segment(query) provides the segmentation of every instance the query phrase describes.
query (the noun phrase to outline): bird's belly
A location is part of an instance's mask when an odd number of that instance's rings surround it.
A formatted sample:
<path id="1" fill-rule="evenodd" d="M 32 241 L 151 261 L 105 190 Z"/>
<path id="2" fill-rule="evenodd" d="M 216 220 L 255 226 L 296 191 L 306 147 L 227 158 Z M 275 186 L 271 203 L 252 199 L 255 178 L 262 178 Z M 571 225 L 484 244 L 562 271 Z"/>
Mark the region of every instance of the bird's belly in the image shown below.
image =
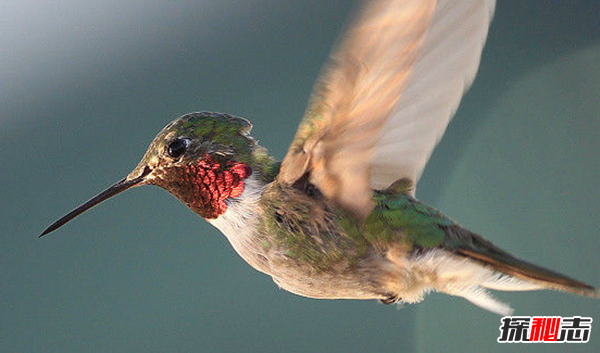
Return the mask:
<path id="1" fill-rule="evenodd" d="M 321 299 L 379 299 L 383 296 L 378 289 L 378 285 L 372 280 L 373 278 L 364 274 L 362 269 L 355 269 L 351 270 L 343 264 L 338 265 L 326 270 L 318 270 L 309 265 L 293 261 L 288 261 L 281 263 L 276 260 L 271 259 L 270 266 L 271 275 L 274 281 L 279 287 L 295 294 L 307 297 Z"/>
<path id="2" fill-rule="evenodd" d="M 372 292 L 356 286 L 355 283 L 345 281 L 334 278 L 329 279 L 325 278 L 311 278 L 304 281 L 297 278 L 293 278 L 273 277 L 274 282 L 281 288 L 298 295 L 311 298 L 320 299 L 380 299 L 381 295 Z"/>
<path id="3" fill-rule="evenodd" d="M 248 251 L 248 247 L 239 244 L 234 241 L 230 243 L 236 251 L 250 266 L 259 271 L 271 276 L 276 284 L 283 289 L 298 295 L 312 298 L 325 299 L 381 299 L 381 294 L 376 292 L 375 286 L 368 277 L 361 277 L 359 272 L 347 270 L 347 266 L 340 264 L 326 271 L 316 269 L 308 264 L 291 260 L 286 257 L 282 259 L 279 255 L 271 253 L 258 251 Z"/>

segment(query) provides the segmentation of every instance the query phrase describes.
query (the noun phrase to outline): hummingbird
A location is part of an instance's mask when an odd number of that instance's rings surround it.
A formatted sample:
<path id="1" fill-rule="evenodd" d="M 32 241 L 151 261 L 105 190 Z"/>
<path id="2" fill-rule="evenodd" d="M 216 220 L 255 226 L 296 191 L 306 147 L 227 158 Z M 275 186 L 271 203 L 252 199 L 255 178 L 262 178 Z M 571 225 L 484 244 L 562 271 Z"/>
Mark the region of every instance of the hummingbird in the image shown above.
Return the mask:
<path id="1" fill-rule="evenodd" d="M 48 234 L 97 204 L 132 187 L 151 185 L 163 188 L 223 233 L 237 253 L 253 268 L 270 276 L 281 289 L 309 298 L 377 300 L 385 304 L 420 302 L 428 292 L 435 291 L 463 298 L 494 313 L 508 316 L 512 308 L 491 295 L 490 290 L 519 291 L 550 289 L 598 298 L 598 292 L 590 285 L 517 258 L 416 198 L 416 185 L 428 160 L 476 75 L 495 5 L 494 0 L 373 0 L 364 2 L 335 46 L 316 84 L 307 109 L 289 149 L 281 162 L 276 161 L 250 134 L 252 126 L 248 120 L 233 115 L 203 111 L 184 115 L 169 123 L 154 139 L 140 162 L 126 177 L 50 225 L 40 237 Z"/>

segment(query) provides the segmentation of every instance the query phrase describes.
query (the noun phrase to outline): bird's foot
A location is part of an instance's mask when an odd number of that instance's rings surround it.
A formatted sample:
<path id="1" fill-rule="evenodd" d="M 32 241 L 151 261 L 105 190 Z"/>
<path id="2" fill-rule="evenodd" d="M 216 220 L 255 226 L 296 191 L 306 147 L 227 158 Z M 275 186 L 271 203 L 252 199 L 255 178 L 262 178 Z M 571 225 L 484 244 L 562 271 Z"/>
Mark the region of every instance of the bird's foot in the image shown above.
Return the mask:
<path id="1" fill-rule="evenodd" d="M 383 304 L 388 305 L 393 304 L 397 302 L 402 299 L 399 296 L 395 295 L 388 295 L 387 297 L 383 299 L 379 299 L 379 301 Z"/>

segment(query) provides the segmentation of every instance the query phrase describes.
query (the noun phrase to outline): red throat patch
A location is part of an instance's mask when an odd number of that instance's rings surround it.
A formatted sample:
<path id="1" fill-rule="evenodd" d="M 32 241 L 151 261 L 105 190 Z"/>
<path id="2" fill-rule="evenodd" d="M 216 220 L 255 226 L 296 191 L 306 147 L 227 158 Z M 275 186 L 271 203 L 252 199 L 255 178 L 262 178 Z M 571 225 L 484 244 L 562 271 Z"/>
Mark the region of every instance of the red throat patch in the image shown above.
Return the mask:
<path id="1" fill-rule="evenodd" d="M 195 164 L 191 164 L 179 169 L 180 175 L 180 179 L 185 190 L 179 190 L 183 193 L 177 196 L 189 206 L 194 211 L 203 217 L 208 219 L 212 219 L 216 218 L 227 210 L 226 199 L 231 198 L 238 197 L 243 193 L 245 186 L 244 180 L 251 175 L 252 171 L 249 166 L 241 162 L 236 162 L 230 161 L 222 164 L 218 162 L 210 155 L 206 155 L 205 158 Z"/>

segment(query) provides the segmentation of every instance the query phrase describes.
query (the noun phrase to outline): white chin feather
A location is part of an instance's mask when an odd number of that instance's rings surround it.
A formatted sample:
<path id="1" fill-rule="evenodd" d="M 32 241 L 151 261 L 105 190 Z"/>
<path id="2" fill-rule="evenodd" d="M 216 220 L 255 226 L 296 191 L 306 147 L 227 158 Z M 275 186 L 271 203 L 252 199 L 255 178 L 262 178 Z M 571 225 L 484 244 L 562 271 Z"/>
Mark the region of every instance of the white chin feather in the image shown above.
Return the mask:
<path id="1" fill-rule="evenodd" d="M 264 183 L 261 183 L 254 174 L 244 180 L 245 185 L 244 190 L 239 197 L 226 200 L 227 210 L 215 219 L 208 219 L 207 221 L 217 228 L 230 239 L 243 237 L 248 232 L 253 232 L 257 216 L 257 205 L 264 187 Z"/>

